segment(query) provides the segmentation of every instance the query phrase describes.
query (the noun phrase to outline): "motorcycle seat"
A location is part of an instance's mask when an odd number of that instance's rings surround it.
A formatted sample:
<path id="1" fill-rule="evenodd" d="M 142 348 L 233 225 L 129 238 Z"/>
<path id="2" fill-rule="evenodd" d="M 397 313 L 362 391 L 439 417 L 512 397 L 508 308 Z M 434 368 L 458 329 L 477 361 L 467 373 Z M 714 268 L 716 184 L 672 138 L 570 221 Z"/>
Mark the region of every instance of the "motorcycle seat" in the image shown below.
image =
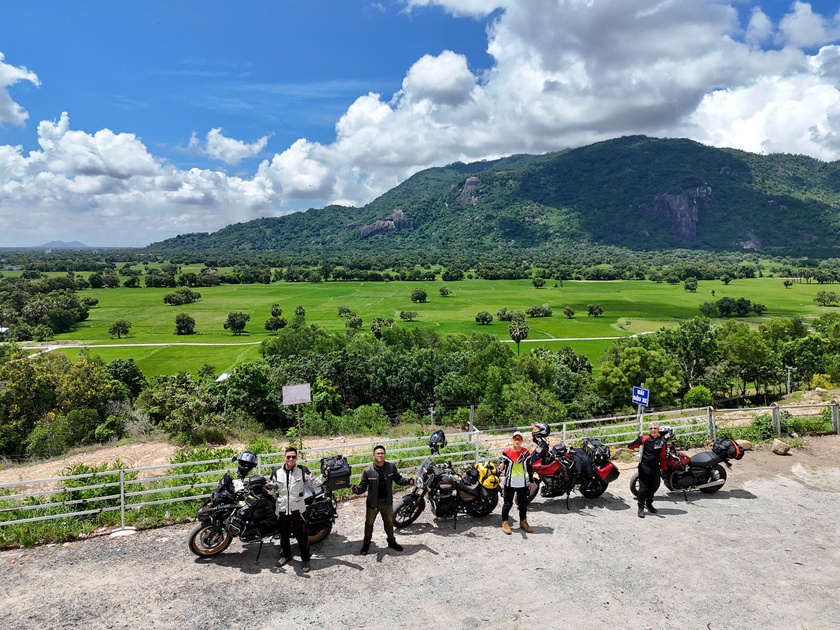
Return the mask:
<path id="1" fill-rule="evenodd" d="M 697 467 L 710 467 L 719 463 L 723 460 L 714 453 L 710 451 L 705 451 L 691 457 L 691 465 Z"/>

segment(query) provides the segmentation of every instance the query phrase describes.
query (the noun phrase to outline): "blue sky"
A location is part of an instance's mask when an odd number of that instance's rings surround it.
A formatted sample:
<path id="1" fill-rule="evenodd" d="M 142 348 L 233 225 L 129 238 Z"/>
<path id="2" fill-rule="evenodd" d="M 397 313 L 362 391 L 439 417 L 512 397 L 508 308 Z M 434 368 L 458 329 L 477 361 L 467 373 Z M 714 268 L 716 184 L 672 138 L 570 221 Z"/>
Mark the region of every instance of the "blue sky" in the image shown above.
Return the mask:
<path id="1" fill-rule="evenodd" d="M 91 245 L 140 246 L 180 233 L 216 230 L 230 223 L 333 203 L 362 205 L 419 170 L 456 161 L 471 161 L 518 153 L 543 153 L 628 134 L 693 138 L 707 144 L 755 151 L 804 153 L 827 161 L 840 158 L 840 3 L 731 0 L 422 0 L 281 0 L 250 2 L 73 2 L 6 3 L 0 21 L 0 247 L 29 246 L 52 240 L 78 240 Z"/>

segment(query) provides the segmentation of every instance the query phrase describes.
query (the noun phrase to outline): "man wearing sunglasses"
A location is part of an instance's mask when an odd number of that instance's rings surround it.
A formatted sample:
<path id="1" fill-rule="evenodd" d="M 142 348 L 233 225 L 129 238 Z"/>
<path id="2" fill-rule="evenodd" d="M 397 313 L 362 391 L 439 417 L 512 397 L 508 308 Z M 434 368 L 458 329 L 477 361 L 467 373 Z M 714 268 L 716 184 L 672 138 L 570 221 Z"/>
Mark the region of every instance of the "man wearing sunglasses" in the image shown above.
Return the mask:
<path id="1" fill-rule="evenodd" d="M 308 573 L 310 569 L 310 558 L 308 533 L 304 517 L 306 508 L 304 494 L 307 485 L 311 488 L 321 485 L 323 481 L 320 477 L 314 477 L 306 466 L 297 464 L 298 453 L 296 447 L 290 446 L 285 450 L 285 465 L 273 471 L 270 478 L 270 483 L 276 496 L 276 511 L 281 542 L 281 554 L 278 559 L 277 566 L 282 568 L 291 558 L 291 538 L 293 534 L 299 545 L 303 572 Z"/>

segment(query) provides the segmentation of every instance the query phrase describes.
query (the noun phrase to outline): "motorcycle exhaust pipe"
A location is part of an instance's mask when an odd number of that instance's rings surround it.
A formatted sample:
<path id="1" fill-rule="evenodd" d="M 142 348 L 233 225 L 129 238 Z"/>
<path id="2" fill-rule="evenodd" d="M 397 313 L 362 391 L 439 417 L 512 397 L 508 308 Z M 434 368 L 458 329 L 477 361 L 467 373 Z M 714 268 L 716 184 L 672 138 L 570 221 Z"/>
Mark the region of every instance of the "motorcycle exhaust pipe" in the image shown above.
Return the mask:
<path id="1" fill-rule="evenodd" d="M 696 486 L 696 489 L 712 488 L 713 487 L 722 486 L 725 482 L 725 480 L 718 480 L 716 481 Z"/>

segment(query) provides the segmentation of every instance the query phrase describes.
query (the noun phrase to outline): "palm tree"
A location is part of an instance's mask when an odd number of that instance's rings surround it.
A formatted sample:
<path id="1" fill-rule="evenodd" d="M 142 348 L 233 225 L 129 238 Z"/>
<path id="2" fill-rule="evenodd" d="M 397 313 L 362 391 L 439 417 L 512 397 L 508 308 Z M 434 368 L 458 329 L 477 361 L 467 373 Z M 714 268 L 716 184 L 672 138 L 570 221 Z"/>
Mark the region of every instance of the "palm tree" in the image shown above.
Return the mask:
<path id="1" fill-rule="evenodd" d="M 521 341 L 527 338 L 529 332 L 529 328 L 525 323 L 525 322 L 519 319 L 513 319 L 509 325 L 509 334 L 511 338 L 517 345 L 517 356 L 519 356 L 519 345 Z"/>

